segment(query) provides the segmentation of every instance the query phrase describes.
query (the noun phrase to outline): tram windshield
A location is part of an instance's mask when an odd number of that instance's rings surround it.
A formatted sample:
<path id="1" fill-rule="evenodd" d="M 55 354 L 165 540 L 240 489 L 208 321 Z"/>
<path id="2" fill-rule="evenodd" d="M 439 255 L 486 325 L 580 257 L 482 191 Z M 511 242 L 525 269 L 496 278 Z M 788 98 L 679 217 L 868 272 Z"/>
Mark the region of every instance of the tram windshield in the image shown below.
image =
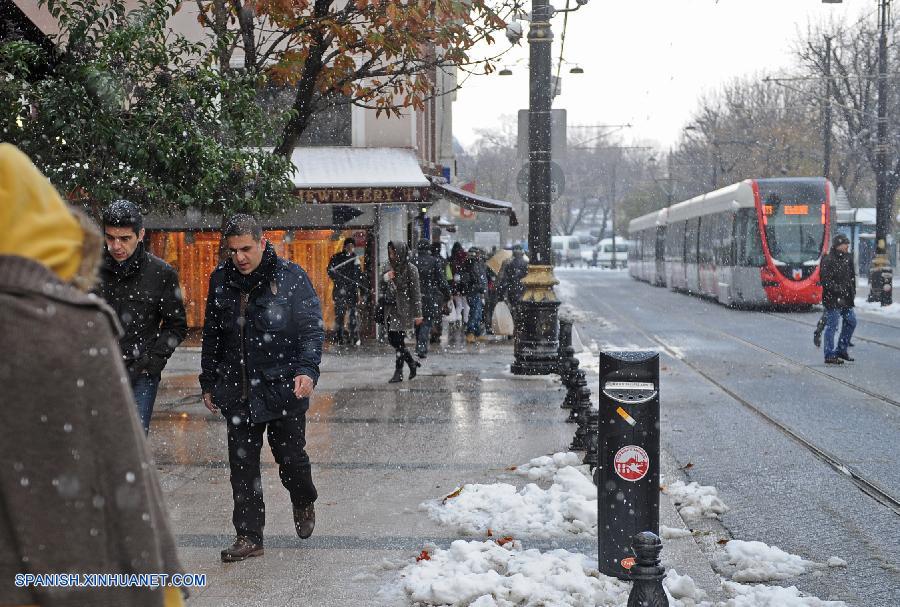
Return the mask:
<path id="1" fill-rule="evenodd" d="M 824 201 L 824 192 L 814 198 L 807 196 L 790 196 L 798 192 L 779 192 L 771 190 L 761 197 L 766 241 L 773 260 L 787 264 L 801 264 L 815 262 L 819 259 L 824 243 L 827 211 Z"/>

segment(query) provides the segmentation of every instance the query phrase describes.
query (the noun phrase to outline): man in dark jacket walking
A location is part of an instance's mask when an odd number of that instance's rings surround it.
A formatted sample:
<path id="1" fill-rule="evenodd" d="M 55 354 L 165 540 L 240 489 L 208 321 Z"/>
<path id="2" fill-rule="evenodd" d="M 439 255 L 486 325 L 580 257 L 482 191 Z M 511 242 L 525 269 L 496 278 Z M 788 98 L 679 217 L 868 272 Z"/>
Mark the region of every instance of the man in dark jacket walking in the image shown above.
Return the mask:
<path id="1" fill-rule="evenodd" d="M 528 273 L 528 262 L 525 258 L 524 251 L 521 245 L 515 245 L 512 250 L 513 256 L 502 264 L 498 280 L 499 284 L 500 298 L 506 300 L 514 319 L 518 323 L 519 306 L 525 291 L 525 287 L 522 281 Z"/>
<path id="2" fill-rule="evenodd" d="M 823 303 L 826 319 L 824 352 L 826 364 L 841 364 L 845 361 L 853 361 L 847 351 L 857 322 L 854 311 L 854 303 L 856 288 L 856 278 L 852 256 L 849 252 L 849 240 L 844 234 L 838 234 L 834 237 L 831 250 L 821 261 L 821 281 L 823 289 Z M 834 339 L 838 324 L 842 319 L 842 324 L 837 346 L 834 345 Z"/>
<path id="3" fill-rule="evenodd" d="M 305 445 L 306 413 L 318 377 L 324 336 L 320 301 L 304 269 L 278 257 L 254 217 L 240 213 L 229 220 L 223 234 L 230 257 L 211 273 L 203 333 L 200 382 L 204 404 L 212 412 L 220 411 L 226 418 L 231 482 L 234 500 L 233 521 L 237 536 L 234 544 L 221 552 L 222 561 L 231 562 L 262 555 L 265 512 L 260 474 L 260 455 L 264 430 L 278 466 L 281 482 L 290 494 L 296 531 L 303 540 L 313 533 L 315 518 L 313 502 L 318 498 Z"/>
<path id="4" fill-rule="evenodd" d="M 359 264 L 359 260 L 355 253 L 355 240 L 348 237 L 344 242 L 342 250 L 331 257 L 327 269 L 327 273 L 334 283 L 332 295 L 335 312 L 336 338 L 338 344 L 345 344 L 345 321 L 349 333 L 348 344 L 356 347 L 358 340 L 357 309 L 360 287 L 363 283 L 363 275 Z"/>
<path id="5" fill-rule="evenodd" d="M 417 256 L 414 262 L 418 270 L 422 303 L 423 322 L 416 329 L 416 353 L 419 358 L 426 358 L 433 324 L 442 323 L 442 303 L 450 297 L 449 287 L 446 278 L 443 261 L 434 257 L 431 252 L 431 245 L 428 240 L 422 239 L 417 244 Z"/>
<path id="6" fill-rule="evenodd" d="M 469 287 L 467 298 L 469 309 L 469 315 L 466 327 L 466 342 L 472 343 L 483 334 L 483 323 L 484 297 L 487 290 L 488 282 L 487 270 L 483 251 L 473 246 L 468 252 L 467 264 L 464 271 L 464 281 Z"/>
<path id="7" fill-rule="evenodd" d="M 177 273 L 172 267 L 146 250 L 143 240 L 145 235 L 142 215 L 136 204 L 126 200 L 117 200 L 102 211 L 102 223 L 106 247 L 100 271 L 100 283 L 95 291 L 115 310 L 125 332 L 119 339 L 122 356 L 128 371 L 135 400 L 144 431 L 148 432 L 162 371 L 171 355 L 184 338 L 187 331 L 186 319 Z"/>

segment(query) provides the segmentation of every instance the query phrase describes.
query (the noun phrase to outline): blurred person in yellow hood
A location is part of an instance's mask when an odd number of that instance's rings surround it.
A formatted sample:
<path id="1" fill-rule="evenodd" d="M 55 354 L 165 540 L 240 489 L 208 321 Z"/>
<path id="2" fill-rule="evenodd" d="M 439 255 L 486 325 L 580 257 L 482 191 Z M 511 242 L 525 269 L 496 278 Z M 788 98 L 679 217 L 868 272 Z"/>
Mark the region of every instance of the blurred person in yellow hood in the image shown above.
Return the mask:
<path id="1" fill-rule="evenodd" d="M 157 607 L 183 605 L 179 588 L 100 588 L 17 586 L 14 580 L 17 573 L 42 574 L 91 573 L 128 574 L 181 572 L 158 479 L 144 439 L 116 341 L 119 326 L 113 312 L 100 299 L 86 293 L 94 281 L 102 244 L 96 229 L 84 215 L 68 207 L 48 181 L 21 151 L 9 144 L 0 144 L 0 352 L 0 375 L 3 379 L 3 405 L 0 409 L 0 557 L 0 605 L 36 605 L 55 607 L 110 605 Z"/>

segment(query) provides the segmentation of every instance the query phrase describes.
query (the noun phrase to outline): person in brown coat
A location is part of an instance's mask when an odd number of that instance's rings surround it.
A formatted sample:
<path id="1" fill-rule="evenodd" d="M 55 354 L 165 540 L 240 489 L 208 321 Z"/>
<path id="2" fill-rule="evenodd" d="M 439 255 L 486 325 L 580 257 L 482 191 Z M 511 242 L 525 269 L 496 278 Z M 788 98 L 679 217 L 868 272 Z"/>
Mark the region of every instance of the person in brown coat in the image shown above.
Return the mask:
<path id="1" fill-rule="evenodd" d="M 421 291 L 418 270 L 409 258 L 409 250 L 406 243 L 390 241 L 388 245 L 389 264 L 385 267 L 382 275 L 380 291 L 383 297 L 385 312 L 385 324 L 388 330 L 388 342 L 396 350 L 395 371 L 389 383 L 401 382 L 404 363 L 408 364 L 410 370 L 409 379 L 413 379 L 421 364 L 414 360 L 405 343 L 405 332 L 413 329 L 423 322 Z"/>
<path id="2" fill-rule="evenodd" d="M 0 605 L 38 605 L 50 607 L 98 607 L 102 606 L 157 607 L 183 605 L 179 588 L 170 587 L 45 587 L 15 584 L 15 574 L 175 574 L 181 572 L 155 468 L 148 450 L 117 343 L 119 325 L 112 310 L 97 297 L 86 294 L 94 283 L 102 246 L 98 231 L 87 219 L 67 207 L 48 181 L 17 148 L 3 143 L 0 147 L 0 350 L 6 353 L 0 361 L 3 394 L 0 409 Z"/>

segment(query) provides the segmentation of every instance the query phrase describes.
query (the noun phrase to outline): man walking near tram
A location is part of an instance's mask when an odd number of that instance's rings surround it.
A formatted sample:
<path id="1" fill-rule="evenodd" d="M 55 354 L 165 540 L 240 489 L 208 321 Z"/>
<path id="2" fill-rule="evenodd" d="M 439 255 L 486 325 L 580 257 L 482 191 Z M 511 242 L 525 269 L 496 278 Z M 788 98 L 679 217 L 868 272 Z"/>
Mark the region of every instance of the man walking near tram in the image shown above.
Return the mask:
<path id="1" fill-rule="evenodd" d="M 824 336 L 825 340 L 824 349 L 825 363 L 838 365 L 854 359 L 848 355 L 848 348 L 857 323 L 854 311 L 854 303 L 856 288 L 856 278 L 852 256 L 849 252 L 849 239 L 843 234 L 837 234 L 833 240 L 831 251 L 821 261 L 821 281 L 823 289 L 823 303 L 826 323 Z M 842 324 L 839 338 L 836 347 L 834 341 L 838 325 L 842 320 Z"/>
<path id="2" fill-rule="evenodd" d="M 144 432 L 148 433 L 162 370 L 178 345 L 182 342 L 187 332 L 186 316 L 180 292 L 178 275 L 171 266 L 145 249 L 143 219 L 139 206 L 127 200 L 117 200 L 102 210 L 102 225 L 106 246 L 100 271 L 100 282 L 95 290 L 115 311 L 122 325 L 123 331 L 119 343 Z"/>
<path id="3" fill-rule="evenodd" d="M 234 502 L 233 522 L 237 536 L 232 546 L 221 551 L 221 561 L 231 562 L 262 555 L 265 512 L 260 474 L 260 456 L 264 430 L 278 466 L 281 482 L 290 494 L 296 531 L 300 538 L 310 538 L 315 524 L 314 501 L 318 498 L 305 445 L 306 413 L 318 377 L 324 336 L 320 302 L 306 273 L 301 267 L 278 257 L 254 217 L 240 213 L 229 220 L 223 234 L 229 258 L 212 271 L 203 332 L 200 382 L 204 404 L 212 412 L 220 411 L 226 418 L 231 482 Z"/>

